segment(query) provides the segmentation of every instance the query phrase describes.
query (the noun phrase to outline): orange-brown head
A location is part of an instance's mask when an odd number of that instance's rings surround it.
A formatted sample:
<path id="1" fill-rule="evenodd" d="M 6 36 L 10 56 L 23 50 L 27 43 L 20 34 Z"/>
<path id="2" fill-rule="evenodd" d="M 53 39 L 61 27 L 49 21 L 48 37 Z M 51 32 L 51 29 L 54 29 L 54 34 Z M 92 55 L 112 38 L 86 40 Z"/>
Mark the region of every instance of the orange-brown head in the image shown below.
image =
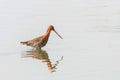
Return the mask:
<path id="1" fill-rule="evenodd" d="M 49 25 L 47 31 L 47 32 L 52 30 L 53 31 L 62 39 L 63 39 L 57 32 L 56 30 L 55 30 L 53 25 Z"/>

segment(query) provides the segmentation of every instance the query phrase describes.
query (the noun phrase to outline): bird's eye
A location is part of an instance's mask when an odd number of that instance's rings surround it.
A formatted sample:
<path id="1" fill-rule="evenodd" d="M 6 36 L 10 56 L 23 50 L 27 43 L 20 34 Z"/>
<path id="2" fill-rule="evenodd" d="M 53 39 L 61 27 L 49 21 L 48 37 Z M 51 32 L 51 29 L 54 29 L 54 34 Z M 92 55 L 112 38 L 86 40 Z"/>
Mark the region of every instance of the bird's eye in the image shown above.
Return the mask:
<path id="1" fill-rule="evenodd" d="M 54 30 L 54 27 L 52 27 L 52 30 Z"/>

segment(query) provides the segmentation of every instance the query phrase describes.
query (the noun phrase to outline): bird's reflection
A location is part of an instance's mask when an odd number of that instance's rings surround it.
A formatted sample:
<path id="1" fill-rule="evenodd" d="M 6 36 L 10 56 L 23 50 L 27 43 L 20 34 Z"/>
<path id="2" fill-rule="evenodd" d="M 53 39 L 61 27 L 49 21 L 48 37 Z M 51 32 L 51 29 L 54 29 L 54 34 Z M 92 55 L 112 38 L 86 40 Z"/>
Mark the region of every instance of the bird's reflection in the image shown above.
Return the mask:
<path id="1" fill-rule="evenodd" d="M 45 63 L 46 63 L 47 66 L 50 71 L 51 72 L 55 72 L 57 68 L 56 68 L 61 60 L 63 60 L 63 55 L 60 60 L 56 60 L 56 61 L 53 65 L 52 62 L 50 60 L 47 52 L 41 49 L 39 50 L 32 50 L 26 51 L 23 55 L 23 57 L 30 57 L 40 60 Z"/>

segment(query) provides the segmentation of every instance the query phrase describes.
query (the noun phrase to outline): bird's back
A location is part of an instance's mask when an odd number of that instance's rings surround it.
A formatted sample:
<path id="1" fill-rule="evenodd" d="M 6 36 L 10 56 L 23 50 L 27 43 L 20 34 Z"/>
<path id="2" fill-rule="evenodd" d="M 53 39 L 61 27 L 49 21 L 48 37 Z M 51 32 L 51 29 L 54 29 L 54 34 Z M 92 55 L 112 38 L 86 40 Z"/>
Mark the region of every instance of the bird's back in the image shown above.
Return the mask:
<path id="1" fill-rule="evenodd" d="M 21 43 L 26 45 L 29 46 L 33 46 L 37 43 L 42 40 L 42 36 L 35 38 L 31 40 L 22 42 Z"/>
<path id="2" fill-rule="evenodd" d="M 45 46 L 48 40 L 48 37 L 45 37 L 44 35 L 39 37 L 38 37 L 28 41 L 20 42 L 23 44 L 27 45 L 28 46 L 37 47 L 41 47 Z"/>

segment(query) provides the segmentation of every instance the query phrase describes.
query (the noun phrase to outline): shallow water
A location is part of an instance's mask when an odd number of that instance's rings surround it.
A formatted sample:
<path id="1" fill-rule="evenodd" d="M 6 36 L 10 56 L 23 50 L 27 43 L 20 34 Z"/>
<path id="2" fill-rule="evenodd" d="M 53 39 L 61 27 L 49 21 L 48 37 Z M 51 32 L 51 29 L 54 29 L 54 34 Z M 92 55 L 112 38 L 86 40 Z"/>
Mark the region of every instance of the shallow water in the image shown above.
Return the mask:
<path id="1" fill-rule="evenodd" d="M 7 1 L 9 0 L 0 0 L 0 34 L 1 38 L 0 39 L 0 50 L 1 48 L 0 55 L 0 80 L 120 80 L 120 53 L 119 55 L 120 49 L 120 37 L 119 39 L 120 33 L 120 15 L 119 0 L 91 0 L 93 1 L 87 0 L 62 0 L 58 1 L 52 0 L 51 1 L 45 0 L 44 1 L 38 0 L 23 0 L 17 1 L 13 0 Z M 60 39 L 53 31 L 51 34 L 48 42 L 46 46 L 42 48 L 42 51 L 32 51 L 31 48 L 20 44 L 20 41 L 30 40 L 45 33 L 46 29 L 49 24 L 53 24 L 56 30 L 64 39 Z"/>

